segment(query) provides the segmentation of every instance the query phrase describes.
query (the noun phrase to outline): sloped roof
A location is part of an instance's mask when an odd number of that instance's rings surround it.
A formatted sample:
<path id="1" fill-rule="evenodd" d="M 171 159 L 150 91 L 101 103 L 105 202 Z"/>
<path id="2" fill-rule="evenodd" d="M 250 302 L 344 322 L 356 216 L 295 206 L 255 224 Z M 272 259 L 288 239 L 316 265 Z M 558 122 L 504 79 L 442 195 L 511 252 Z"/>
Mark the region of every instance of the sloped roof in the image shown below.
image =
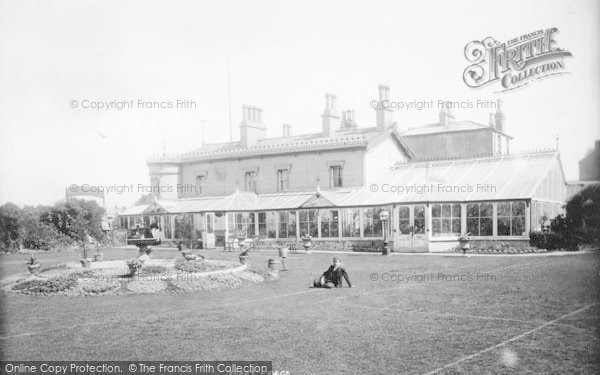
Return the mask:
<path id="1" fill-rule="evenodd" d="M 492 128 L 488 125 L 481 124 L 470 120 L 460 120 L 458 121 L 451 121 L 445 125 L 438 123 L 414 127 L 400 133 L 400 136 L 405 137 L 420 135 L 432 134 L 446 132 L 468 131 L 490 129 L 498 132 L 497 129 Z"/>
<path id="2" fill-rule="evenodd" d="M 559 162 L 557 151 L 533 154 L 511 155 L 420 163 L 399 163 L 390 172 L 376 181 L 367 183 L 368 187 L 362 189 L 348 196 L 340 202 L 340 206 L 373 206 L 393 203 L 426 202 L 452 202 L 518 199 L 530 199 L 552 165 Z M 371 185 L 377 188 L 375 192 L 371 190 Z"/>
<path id="3" fill-rule="evenodd" d="M 361 147 L 366 147 L 385 136 L 394 135 L 402 145 L 402 142 L 391 127 L 383 130 L 373 127 L 369 128 L 357 128 L 335 132 L 332 136 L 326 137 L 321 133 L 308 134 L 286 137 L 261 139 L 254 145 L 250 147 L 243 147 L 240 142 L 233 142 L 204 145 L 197 149 L 171 157 L 164 157 L 150 158 L 147 163 L 160 162 L 188 162 L 198 160 L 233 158 L 306 151 L 342 149 Z"/>
<path id="4" fill-rule="evenodd" d="M 137 206 L 129 207 L 124 210 L 123 212 L 119 213 L 120 216 L 139 215 L 144 213 L 144 211 L 151 205 L 139 205 Z"/>

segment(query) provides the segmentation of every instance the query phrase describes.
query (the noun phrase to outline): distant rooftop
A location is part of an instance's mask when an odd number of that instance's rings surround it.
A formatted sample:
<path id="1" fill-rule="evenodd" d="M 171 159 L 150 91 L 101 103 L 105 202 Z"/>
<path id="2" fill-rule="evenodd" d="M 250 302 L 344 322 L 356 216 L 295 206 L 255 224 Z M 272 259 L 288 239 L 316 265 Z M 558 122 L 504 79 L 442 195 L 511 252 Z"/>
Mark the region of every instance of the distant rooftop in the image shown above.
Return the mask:
<path id="1" fill-rule="evenodd" d="M 439 123 L 437 123 L 410 128 L 405 131 L 400 133 L 401 136 L 410 136 L 448 132 L 466 131 L 477 130 L 490 129 L 490 125 L 485 125 L 475 122 L 468 120 L 461 120 L 457 121 L 451 121 L 446 125 Z M 493 129 L 497 132 L 499 130 Z M 511 137 L 507 135 L 510 139 Z"/>

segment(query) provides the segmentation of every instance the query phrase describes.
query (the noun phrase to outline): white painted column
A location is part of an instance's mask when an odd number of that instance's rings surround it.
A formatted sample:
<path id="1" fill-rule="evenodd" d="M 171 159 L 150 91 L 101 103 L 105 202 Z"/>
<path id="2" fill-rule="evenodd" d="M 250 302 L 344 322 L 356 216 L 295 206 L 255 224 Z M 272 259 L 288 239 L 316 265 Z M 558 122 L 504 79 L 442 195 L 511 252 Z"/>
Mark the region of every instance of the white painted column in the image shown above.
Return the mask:
<path id="1" fill-rule="evenodd" d="M 529 236 L 531 228 L 531 210 L 532 206 L 531 201 L 526 201 L 525 218 L 525 232 L 527 236 Z"/>
<path id="2" fill-rule="evenodd" d="M 296 240 L 300 240 L 299 239 L 301 235 L 300 231 L 299 214 L 299 210 L 297 210 L 295 211 L 296 219 Z"/>
<path id="3" fill-rule="evenodd" d="M 461 203 L 461 235 L 466 233 L 467 231 L 467 204 L 465 203 Z"/>
<path id="4" fill-rule="evenodd" d="M 493 202 L 493 231 L 492 235 L 495 237 L 498 236 L 497 226 L 498 222 L 498 211 L 497 202 Z"/>

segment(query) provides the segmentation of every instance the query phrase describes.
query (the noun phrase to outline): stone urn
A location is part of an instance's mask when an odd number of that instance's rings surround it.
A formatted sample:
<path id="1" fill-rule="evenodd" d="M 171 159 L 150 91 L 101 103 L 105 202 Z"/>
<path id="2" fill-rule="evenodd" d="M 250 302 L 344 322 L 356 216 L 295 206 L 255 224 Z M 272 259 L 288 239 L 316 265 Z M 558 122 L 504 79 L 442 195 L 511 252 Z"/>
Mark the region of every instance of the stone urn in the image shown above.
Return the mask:
<path id="1" fill-rule="evenodd" d="M 26 264 L 30 273 L 35 274 L 39 271 L 40 266 L 41 266 L 35 257 L 33 255 L 27 260 Z"/>
<path id="2" fill-rule="evenodd" d="M 29 264 L 27 265 L 28 269 L 31 274 L 36 274 L 38 273 L 41 266 L 39 263 L 35 263 L 37 264 Z"/>
<path id="3" fill-rule="evenodd" d="M 93 261 L 96 262 L 101 262 L 103 259 L 103 253 L 95 253 L 93 257 Z"/>
<path id="4" fill-rule="evenodd" d="M 466 254 L 467 251 L 470 250 L 470 243 L 469 245 L 470 237 L 470 233 L 467 233 L 459 237 L 459 245 L 461 252 L 462 250 L 463 255 Z"/>
<path id="5" fill-rule="evenodd" d="M 182 254 L 185 260 L 188 261 L 194 261 L 198 259 L 198 256 L 195 254 L 188 252 L 182 252 Z"/>
<path id="6" fill-rule="evenodd" d="M 83 258 L 85 259 L 81 259 L 80 262 L 83 268 L 90 268 L 90 263 L 91 265 L 92 259 L 90 258 Z"/>
<path id="7" fill-rule="evenodd" d="M 309 253 L 309 250 L 312 245 L 312 238 L 310 235 L 301 238 L 302 240 L 302 244 L 305 250 L 305 253 Z"/>

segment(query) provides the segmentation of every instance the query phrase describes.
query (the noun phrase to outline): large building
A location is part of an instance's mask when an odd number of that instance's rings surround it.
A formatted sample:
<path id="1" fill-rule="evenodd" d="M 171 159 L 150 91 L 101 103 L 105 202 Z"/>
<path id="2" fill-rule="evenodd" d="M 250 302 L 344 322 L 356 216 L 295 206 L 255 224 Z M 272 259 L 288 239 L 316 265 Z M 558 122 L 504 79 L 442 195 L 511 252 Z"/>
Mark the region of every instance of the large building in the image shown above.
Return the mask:
<path id="1" fill-rule="evenodd" d="M 542 217 L 556 215 L 564 204 L 566 188 L 558 151 L 513 155 L 509 153 L 510 136 L 506 134 L 501 102 L 487 124 L 456 120 L 449 110 L 441 109 L 438 123 L 409 129 L 393 121 L 391 109 L 386 105 L 390 99 L 388 86 L 380 85 L 374 127 L 358 127 L 352 110 L 338 114 L 335 95 L 327 94 L 325 109 L 321 117 L 322 131 L 316 134 L 292 135 L 290 126 L 283 125 L 281 138 L 267 138 L 261 108 L 244 106 L 239 141 L 219 144 L 204 145 L 196 150 L 171 157 L 163 156 L 148 160 L 151 182 L 156 198 L 153 204 L 131 208 L 121 215 L 121 226 L 130 228 L 138 224 L 156 222 L 162 227 L 167 238 L 175 240 L 182 236 L 176 223 L 178 217 L 189 215 L 193 224 L 193 236 L 201 240 L 207 248 L 223 246 L 228 238 L 237 236 L 260 237 L 266 243 L 298 241 L 301 236 L 311 235 L 320 248 L 377 250 L 386 234 L 394 251 L 447 251 L 456 246 L 459 235 L 470 232 L 475 241 L 489 242 L 500 241 L 521 244 L 527 242 L 530 231 L 540 227 Z M 391 215 L 385 228 L 379 214 L 385 210 Z"/>
<path id="2" fill-rule="evenodd" d="M 600 140 L 596 140 L 593 149 L 589 149 L 584 156 L 579 162 L 579 181 L 567 181 L 567 200 L 574 196 L 582 190 L 591 185 L 600 184 Z"/>

